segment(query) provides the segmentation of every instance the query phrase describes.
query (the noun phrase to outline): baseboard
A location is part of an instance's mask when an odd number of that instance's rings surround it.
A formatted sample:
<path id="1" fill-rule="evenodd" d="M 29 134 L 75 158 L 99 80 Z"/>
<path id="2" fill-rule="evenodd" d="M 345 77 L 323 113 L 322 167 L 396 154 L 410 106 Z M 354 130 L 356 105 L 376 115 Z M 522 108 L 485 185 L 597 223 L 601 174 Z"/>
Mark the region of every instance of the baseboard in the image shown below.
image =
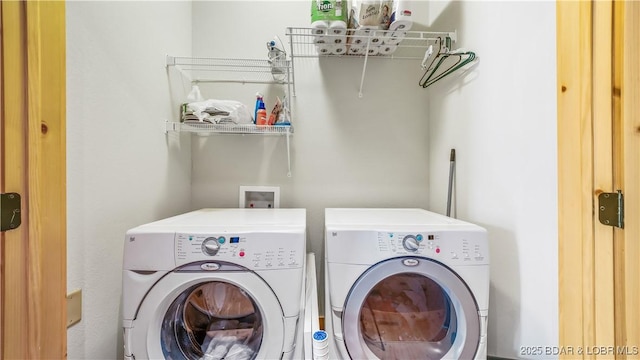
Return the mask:
<path id="1" fill-rule="evenodd" d="M 517 360 L 515 359 L 509 358 L 499 357 L 488 355 L 487 358 L 487 360 Z"/>

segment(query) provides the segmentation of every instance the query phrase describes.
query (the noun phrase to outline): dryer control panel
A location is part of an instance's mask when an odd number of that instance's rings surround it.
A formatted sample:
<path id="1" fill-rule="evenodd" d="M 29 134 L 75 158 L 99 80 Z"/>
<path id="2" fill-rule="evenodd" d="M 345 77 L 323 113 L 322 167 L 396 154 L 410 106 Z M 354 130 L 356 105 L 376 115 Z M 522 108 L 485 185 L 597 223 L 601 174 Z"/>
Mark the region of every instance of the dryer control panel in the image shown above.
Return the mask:
<path id="1" fill-rule="evenodd" d="M 328 229 L 325 236 L 327 261 L 337 263 L 360 264 L 370 264 L 393 257 L 404 256 L 421 256 L 434 259 L 449 265 L 480 265 L 489 264 L 489 245 L 486 231 L 478 227 L 450 230 L 442 227 L 438 229 L 423 227 L 414 227 L 412 228 L 384 229 L 372 230 Z"/>
<path id="2" fill-rule="evenodd" d="M 287 269 L 300 267 L 304 264 L 305 248 L 305 239 L 304 234 L 292 233 L 238 233 L 208 234 L 198 233 L 175 233 L 175 262 L 179 266 L 197 261 L 224 261 L 237 264 L 253 270 L 262 269 Z"/>
<path id="3" fill-rule="evenodd" d="M 488 250 L 484 241 L 476 236 L 470 236 L 463 233 L 442 231 L 426 231 L 422 232 L 377 232 L 378 250 L 383 253 L 401 255 L 409 255 L 413 254 L 430 257 L 436 259 L 441 259 L 446 262 L 458 262 L 467 264 L 478 263 L 484 263 L 488 261 Z"/>

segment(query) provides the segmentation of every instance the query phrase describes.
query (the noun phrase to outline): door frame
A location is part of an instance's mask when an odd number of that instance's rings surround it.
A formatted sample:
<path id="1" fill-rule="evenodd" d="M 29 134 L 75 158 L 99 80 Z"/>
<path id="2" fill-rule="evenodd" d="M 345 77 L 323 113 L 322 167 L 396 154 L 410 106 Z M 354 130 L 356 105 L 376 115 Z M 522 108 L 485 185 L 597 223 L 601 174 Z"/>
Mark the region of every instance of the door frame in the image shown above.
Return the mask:
<path id="1" fill-rule="evenodd" d="M 605 349 L 605 356 L 623 358 L 627 355 L 637 355 L 640 338 L 638 320 L 640 303 L 638 282 L 640 247 L 637 240 L 640 236 L 639 225 L 631 216 L 638 213 L 640 187 L 638 183 L 640 142 L 637 135 L 640 127 L 632 121 L 640 117 L 640 84 L 637 66 L 640 51 L 638 29 L 640 9 L 637 2 L 603 0 L 599 1 L 557 1 L 557 20 L 558 180 L 559 344 L 562 358 L 593 357 L 588 350 Z M 603 192 L 614 192 L 621 189 L 625 197 L 626 222 L 624 230 L 598 223 L 598 195 Z"/>
<path id="2" fill-rule="evenodd" d="M 1 1 L 2 26 L 1 115 L 2 138 L 0 182 L 0 191 L 21 193 L 22 223 L 19 228 L 0 234 L 2 252 L 1 295 L 0 358 L 13 359 L 66 358 L 66 129 L 65 125 L 66 105 L 66 56 L 65 5 L 64 1 Z"/>
<path id="3" fill-rule="evenodd" d="M 610 95 L 603 96 L 610 101 L 599 101 L 602 97 L 600 85 L 609 86 L 603 91 L 611 93 L 610 83 L 611 52 L 593 52 L 596 46 L 607 46 L 607 18 L 591 1 L 557 1 L 557 79 L 558 113 L 557 120 L 558 142 L 558 236 L 559 328 L 560 346 L 570 346 L 579 347 L 600 345 L 605 346 L 613 345 L 613 323 L 605 318 L 613 310 L 612 229 L 595 224 L 593 206 L 597 200 L 596 192 L 611 192 L 612 183 L 611 158 L 611 115 L 607 116 L 606 111 L 611 108 Z M 603 26 L 605 33 L 597 34 L 592 28 Z M 594 256 L 605 252 L 611 256 Z M 610 0 L 602 3 L 611 5 Z"/>

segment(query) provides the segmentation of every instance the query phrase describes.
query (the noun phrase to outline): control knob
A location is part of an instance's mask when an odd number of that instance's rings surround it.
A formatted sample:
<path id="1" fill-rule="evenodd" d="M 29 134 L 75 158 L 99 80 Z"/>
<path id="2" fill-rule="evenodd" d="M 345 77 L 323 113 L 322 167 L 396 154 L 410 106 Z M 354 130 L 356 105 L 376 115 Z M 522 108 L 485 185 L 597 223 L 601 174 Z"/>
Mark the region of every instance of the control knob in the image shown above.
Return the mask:
<path id="1" fill-rule="evenodd" d="M 215 237 L 208 237 L 203 241 L 202 246 L 202 250 L 205 255 L 213 256 L 217 254 L 220 249 L 220 245 Z"/>
<path id="2" fill-rule="evenodd" d="M 411 235 L 406 235 L 403 239 L 402 243 L 404 248 L 408 251 L 415 252 L 419 249 L 419 243 L 415 236 Z"/>

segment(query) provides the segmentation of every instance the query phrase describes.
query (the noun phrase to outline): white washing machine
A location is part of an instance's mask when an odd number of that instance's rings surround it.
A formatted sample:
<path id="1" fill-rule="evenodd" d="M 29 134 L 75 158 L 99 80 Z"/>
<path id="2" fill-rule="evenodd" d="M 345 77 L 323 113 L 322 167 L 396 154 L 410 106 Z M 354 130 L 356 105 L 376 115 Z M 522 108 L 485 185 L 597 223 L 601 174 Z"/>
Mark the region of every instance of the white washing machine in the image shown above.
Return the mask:
<path id="1" fill-rule="evenodd" d="M 487 323 L 489 292 L 489 247 L 485 229 L 475 225 L 420 209 L 325 209 L 325 327 L 330 338 L 330 359 L 486 359 Z"/>
<path id="2" fill-rule="evenodd" d="M 298 332 L 303 332 L 306 243 L 306 211 L 302 209 L 203 209 L 130 229 L 126 234 L 124 250 L 123 299 L 124 359 L 288 359 L 302 352 L 302 337 Z"/>

